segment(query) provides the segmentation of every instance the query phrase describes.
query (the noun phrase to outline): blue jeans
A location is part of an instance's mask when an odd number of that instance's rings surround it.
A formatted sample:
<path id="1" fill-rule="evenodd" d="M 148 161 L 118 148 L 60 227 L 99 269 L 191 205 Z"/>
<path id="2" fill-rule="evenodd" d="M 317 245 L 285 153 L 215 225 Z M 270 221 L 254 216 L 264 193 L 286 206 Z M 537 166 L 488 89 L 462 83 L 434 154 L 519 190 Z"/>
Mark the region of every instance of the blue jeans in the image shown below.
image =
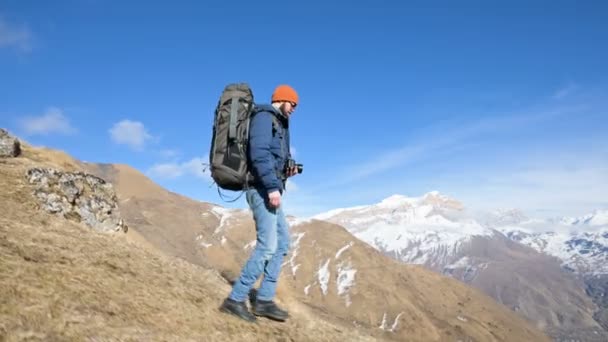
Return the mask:
<path id="1" fill-rule="evenodd" d="M 256 299 L 268 301 L 274 299 L 277 284 L 284 258 L 288 254 L 290 239 L 287 222 L 281 205 L 277 208 L 270 207 L 267 195 L 263 190 L 249 189 L 246 193 L 246 199 L 253 213 L 257 234 L 256 246 L 242 270 L 239 279 L 235 281 L 229 299 L 241 302 L 246 300 L 252 287 L 259 277 L 263 274 L 263 278 Z"/>

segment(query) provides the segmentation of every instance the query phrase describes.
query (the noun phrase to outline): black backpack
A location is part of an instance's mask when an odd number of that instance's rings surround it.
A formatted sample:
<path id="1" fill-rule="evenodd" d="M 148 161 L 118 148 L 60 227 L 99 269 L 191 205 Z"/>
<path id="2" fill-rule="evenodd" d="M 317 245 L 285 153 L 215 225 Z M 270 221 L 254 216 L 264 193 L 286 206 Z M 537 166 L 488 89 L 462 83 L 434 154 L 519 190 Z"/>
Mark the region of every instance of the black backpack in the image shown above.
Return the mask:
<path id="1" fill-rule="evenodd" d="M 254 112 L 255 106 L 253 93 L 248 83 L 233 83 L 227 85 L 222 92 L 215 111 L 211 148 L 209 156 L 209 165 L 211 176 L 217 185 L 221 188 L 227 190 L 237 191 L 246 189 L 253 177 L 248 169 L 247 153 L 250 117 Z"/>

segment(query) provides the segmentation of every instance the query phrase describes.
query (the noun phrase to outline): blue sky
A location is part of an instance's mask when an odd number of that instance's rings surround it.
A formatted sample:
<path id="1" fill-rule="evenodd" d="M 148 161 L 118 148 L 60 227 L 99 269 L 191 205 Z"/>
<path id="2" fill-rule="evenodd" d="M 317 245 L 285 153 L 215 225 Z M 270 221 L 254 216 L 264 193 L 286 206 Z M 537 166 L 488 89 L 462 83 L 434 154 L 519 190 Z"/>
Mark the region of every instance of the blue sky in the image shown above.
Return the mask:
<path id="1" fill-rule="evenodd" d="M 61 149 L 84 161 L 128 164 L 138 169 L 166 188 L 196 199 L 234 207 L 245 207 L 244 197 L 232 204 L 224 202 L 199 165 L 208 159 L 213 111 L 223 87 L 230 82 L 249 82 L 259 103 L 267 101 L 276 84 L 289 83 L 299 92 L 301 103 L 292 119 L 292 143 L 297 161 L 304 163 L 304 173 L 293 178 L 285 202 L 287 213 L 304 216 L 339 207 L 372 203 L 394 194 L 417 196 L 435 190 L 457 199 L 472 208 L 520 208 L 531 216 L 580 215 L 608 206 L 608 2 L 602 1 L 411 2 L 385 1 L 230 2 L 234 7 L 216 2 L 190 1 L 169 2 L 82 0 L 46 2 L 4 0 L 0 5 L 0 125 L 32 144 Z"/>

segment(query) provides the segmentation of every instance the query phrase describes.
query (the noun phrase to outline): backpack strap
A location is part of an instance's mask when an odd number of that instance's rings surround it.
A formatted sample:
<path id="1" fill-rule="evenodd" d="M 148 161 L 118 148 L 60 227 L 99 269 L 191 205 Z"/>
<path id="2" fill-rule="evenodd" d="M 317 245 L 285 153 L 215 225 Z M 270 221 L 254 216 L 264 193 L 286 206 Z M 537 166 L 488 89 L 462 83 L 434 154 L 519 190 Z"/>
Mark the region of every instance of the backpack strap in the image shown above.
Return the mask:
<path id="1" fill-rule="evenodd" d="M 236 134 L 237 118 L 239 106 L 239 98 L 237 97 L 232 97 L 231 102 L 231 107 L 229 123 L 229 138 L 230 140 L 234 140 L 236 138 Z"/>
<path id="2" fill-rule="evenodd" d="M 285 127 L 281 121 L 276 115 L 272 115 L 272 119 L 273 131 L 277 132 L 280 128 L 282 130 L 285 141 L 282 142 L 280 148 L 281 146 L 281 152 L 283 156 L 289 157 L 285 150 L 289 143 L 288 136 L 289 135 L 287 127 Z"/>

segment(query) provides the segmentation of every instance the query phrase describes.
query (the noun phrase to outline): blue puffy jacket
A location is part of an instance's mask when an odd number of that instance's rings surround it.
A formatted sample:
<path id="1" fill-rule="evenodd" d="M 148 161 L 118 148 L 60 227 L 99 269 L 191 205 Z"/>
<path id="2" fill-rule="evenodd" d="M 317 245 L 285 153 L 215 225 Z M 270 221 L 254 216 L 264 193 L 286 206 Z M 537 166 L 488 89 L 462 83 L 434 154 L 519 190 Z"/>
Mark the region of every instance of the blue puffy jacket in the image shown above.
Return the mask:
<path id="1" fill-rule="evenodd" d="M 254 177 L 254 187 L 260 187 L 268 193 L 273 191 L 278 190 L 282 193 L 284 190 L 286 178 L 283 172 L 287 159 L 291 158 L 290 151 L 288 120 L 281 112 L 270 105 L 258 105 L 250 121 L 249 136 L 249 149 L 248 153 L 249 157 L 250 169 Z"/>

